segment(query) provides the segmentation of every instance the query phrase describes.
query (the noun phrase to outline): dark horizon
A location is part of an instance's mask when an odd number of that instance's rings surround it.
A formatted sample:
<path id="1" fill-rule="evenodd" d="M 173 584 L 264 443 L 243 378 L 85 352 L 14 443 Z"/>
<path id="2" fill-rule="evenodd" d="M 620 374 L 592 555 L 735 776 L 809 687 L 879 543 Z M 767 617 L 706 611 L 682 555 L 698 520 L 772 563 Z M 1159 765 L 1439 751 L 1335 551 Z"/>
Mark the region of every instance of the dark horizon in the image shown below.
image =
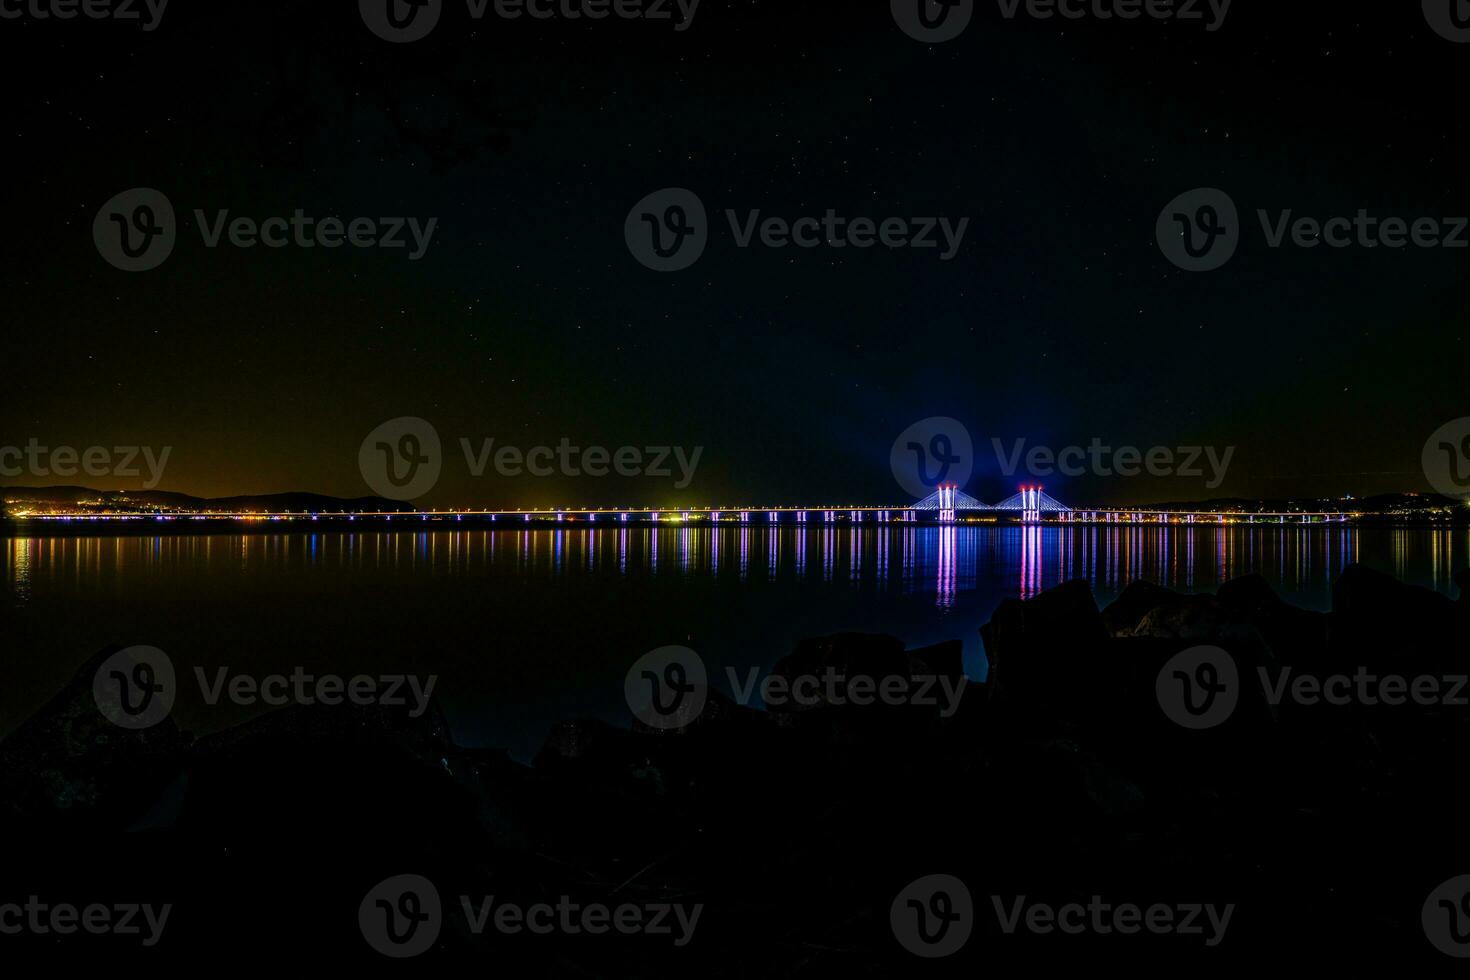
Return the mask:
<path id="1" fill-rule="evenodd" d="M 698 511 L 717 509 L 727 514 L 743 507 L 759 513 L 763 508 L 805 507 L 809 510 L 859 508 L 906 509 L 919 501 L 838 499 L 808 501 L 732 499 L 728 501 L 666 504 L 655 501 L 626 500 L 614 506 L 586 505 L 567 500 L 549 506 L 470 504 L 446 507 L 369 495 L 345 497 L 298 490 L 258 494 L 234 494 L 207 498 L 163 488 L 137 490 L 66 484 L 38 486 L 0 486 L 0 505 L 25 498 L 28 493 L 38 494 L 37 500 L 83 503 L 80 494 L 108 495 L 160 506 L 258 506 L 271 501 L 293 510 L 316 507 L 351 512 L 351 508 L 409 512 L 518 513 L 531 511 L 575 513 L 660 510 L 671 514 L 683 509 Z M 1462 500 L 1429 491 L 1402 491 L 1360 496 L 1326 497 L 1250 497 L 1218 496 L 1104 503 L 1088 500 L 1063 501 L 1074 510 L 1148 508 L 1179 510 L 1191 508 L 1258 506 L 1264 508 L 1319 503 L 1332 505 L 1331 512 L 1382 513 L 1382 509 L 1414 503 L 1426 510 L 1442 510 L 1470 520 Z M 986 504 L 1000 504 L 1011 494 L 979 499 Z M 1032 482 L 1022 485 L 1050 493 L 1044 485 Z"/>

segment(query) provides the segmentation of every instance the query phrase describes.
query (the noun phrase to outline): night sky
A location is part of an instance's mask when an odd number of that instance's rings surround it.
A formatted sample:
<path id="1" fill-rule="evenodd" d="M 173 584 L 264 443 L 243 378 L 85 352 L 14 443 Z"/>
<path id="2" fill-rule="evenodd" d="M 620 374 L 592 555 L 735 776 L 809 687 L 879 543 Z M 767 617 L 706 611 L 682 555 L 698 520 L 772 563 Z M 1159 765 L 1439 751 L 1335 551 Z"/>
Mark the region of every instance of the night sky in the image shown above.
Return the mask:
<path id="1" fill-rule="evenodd" d="M 1465 357 L 1468 249 L 1268 248 L 1254 211 L 1445 218 L 1470 214 L 1470 143 L 1464 95 L 1470 50 L 1432 32 L 1418 4 L 1237 0 L 1218 32 L 1197 23 L 1008 20 L 983 1 L 963 37 L 927 46 L 900 32 L 886 3 L 704 0 L 688 31 L 668 23 L 471 20 L 460 1 L 423 42 L 389 45 L 366 30 L 355 2 L 173 2 L 156 31 L 121 22 L 0 20 L 6 154 L 2 445 L 172 446 L 164 488 L 206 496 L 300 490 L 363 496 L 357 447 L 375 426 L 401 415 L 430 419 L 446 444 L 444 476 L 422 504 L 440 506 L 903 502 L 888 463 L 894 437 L 926 416 L 962 419 L 981 449 L 970 493 L 995 501 L 1021 481 L 999 475 L 989 442 L 1238 447 L 1225 484 L 1206 490 L 1203 479 L 1046 479 L 1049 492 L 1071 504 L 1427 489 L 1419 455 L 1431 431 L 1470 412 Z M 704 447 L 692 486 L 646 478 L 469 478 L 459 438 L 501 443 Z M 736 248 L 724 209 L 794 218 L 807 215 L 970 218 L 961 251 L 947 263 L 933 250 Z M 431 247 L 419 262 L 401 250 L 204 247 L 193 209 L 259 218 L 284 215 L 438 218 Z M 1198 186 L 1228 190 L 1246 223 L 1239 253 L 1218 272 L 1185 273 L 1160 253 L 1154 225 L 1169 199 Z M 686 272 L 658 274 L 637 263 L 623 240 L 624 221 L 636 201 L 666 186 L 696 190 L 714 225 L 708 251 Z M 92 242 L 93 219 L 109 197 L 136 186 L 163 190 L 180 215 L 178 248 L 158 270 L 130 275 L 105 263 Z M 9 483 L 139 487 L 139 480 L 19 478 Z"/>

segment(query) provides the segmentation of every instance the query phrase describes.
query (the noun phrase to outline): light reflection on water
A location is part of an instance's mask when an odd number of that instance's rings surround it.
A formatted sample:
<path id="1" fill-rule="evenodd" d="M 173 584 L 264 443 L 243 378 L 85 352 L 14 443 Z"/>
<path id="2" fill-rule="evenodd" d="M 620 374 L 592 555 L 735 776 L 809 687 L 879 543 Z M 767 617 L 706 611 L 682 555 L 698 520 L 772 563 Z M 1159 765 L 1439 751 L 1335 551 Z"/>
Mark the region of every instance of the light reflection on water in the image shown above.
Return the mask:
<path id="1" fill-rule="evenodd" d="M 1026 599 L 1073 577 L 1087 579 L 1103 600 L 1139 577 L 1182 591 L 1211 591 L 1222 582 L 1252 572 L 1262 574 L 1284 594 L 1323 598 L 1344 566 L 1360 560 L 1410 581 L 1452 594 L 1452 572 L 1470 558 L 1470 530 L 1273 527 L 999 527 L 783 528 L 687 526 L 661 529 L 385 532 L 186 536 L 13 538 L 4 540 L 4 584 L 13 602 L 24 606 L 37 589 L 103 591 L 130 577 L 161 578 L 171 574 L 260 576 L 272 572 L 379 572 L 458 577 L 488 570 L 551 584 L 574 578 L 676 578 L 742 586 L 785 581 L 911 595 L 929 594 L 941 610 L 977 589 Z"/>
<path id="2" fill-rule="evenodd" d="M 803 638 L 842 632 L 888 633 L 913 646 L 960 639 L 967 675 L 983 681 L 989 669 L 979 631 L 1002 600 L 1033 595 L 1069 579 L 1086 579 L 1104 605 L 1131 581 L 1142 577 L 1181 591 L 1211 591 L 1221 582 L 1253 571 L 1264 575 L 1284 597 L 1307 608 L 1328 608 L 1332 583 L 1344 565 L 1356 561 L 1453 595 L 1452 574 L 1470 561 L 1470 530 L 1272 527 L 965 526 L 836 528 L 814 524 L 804 528 L 706 527 L 290 533 L 249 535 L 0 538 L 0 635 L 7 641 L 7 686 L 0 698 L 0 733 L 30 714 L 62 687 L 85 657 L 111 644 L 153 644 L 196 670 L 248 664 L 258 671 L 415 672 L 443 675 L 440 691 L 462 744 L 498 746 L 529 760 L 556 719 L 587 716 L 627 725 L 622 685 L 626 668 L 651 649 L 676 643 L 696 648 L 714 671 L 771 668 Z M 196 703 L 179 708 L 184 728 L 217 731 L 248 717 Z"/>

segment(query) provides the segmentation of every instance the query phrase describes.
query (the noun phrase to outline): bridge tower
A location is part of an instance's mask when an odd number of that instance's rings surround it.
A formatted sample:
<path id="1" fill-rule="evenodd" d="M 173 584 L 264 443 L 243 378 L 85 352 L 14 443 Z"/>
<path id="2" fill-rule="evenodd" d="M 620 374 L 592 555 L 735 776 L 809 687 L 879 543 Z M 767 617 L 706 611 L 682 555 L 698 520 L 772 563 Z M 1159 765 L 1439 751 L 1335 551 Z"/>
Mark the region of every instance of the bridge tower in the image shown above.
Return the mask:
<path id="1" fill-rule="evenodd" d="M 1023 523 L 1034 524 L 1041 522 L 1041 506 L 1040 499 L 1044 488 L 1040 486 L 1021 487 L 1024 498 L 1023 517 Z"/>
<path id="2" fill-rule="evenodd" d="M 943 484 L 938 487 L 939 501 L 939 519 L 941 523 L 954 523 L 956 519 L 956 495 L 958 488 L 958 484 Z"/>

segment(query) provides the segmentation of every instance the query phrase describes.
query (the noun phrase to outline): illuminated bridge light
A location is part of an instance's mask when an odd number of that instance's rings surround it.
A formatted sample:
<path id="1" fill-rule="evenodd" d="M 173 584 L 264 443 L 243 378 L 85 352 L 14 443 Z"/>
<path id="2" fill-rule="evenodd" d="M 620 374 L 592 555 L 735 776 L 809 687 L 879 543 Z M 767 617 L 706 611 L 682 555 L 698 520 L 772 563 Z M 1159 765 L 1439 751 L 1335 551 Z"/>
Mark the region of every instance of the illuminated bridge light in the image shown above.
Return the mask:
<path id="1" fill-rule="evenodd" d="M 768 514 L 768 519 L 770 523 L 779 523 L 779 516 L 778 512 L 774 511 L 770 511 Z"/>

